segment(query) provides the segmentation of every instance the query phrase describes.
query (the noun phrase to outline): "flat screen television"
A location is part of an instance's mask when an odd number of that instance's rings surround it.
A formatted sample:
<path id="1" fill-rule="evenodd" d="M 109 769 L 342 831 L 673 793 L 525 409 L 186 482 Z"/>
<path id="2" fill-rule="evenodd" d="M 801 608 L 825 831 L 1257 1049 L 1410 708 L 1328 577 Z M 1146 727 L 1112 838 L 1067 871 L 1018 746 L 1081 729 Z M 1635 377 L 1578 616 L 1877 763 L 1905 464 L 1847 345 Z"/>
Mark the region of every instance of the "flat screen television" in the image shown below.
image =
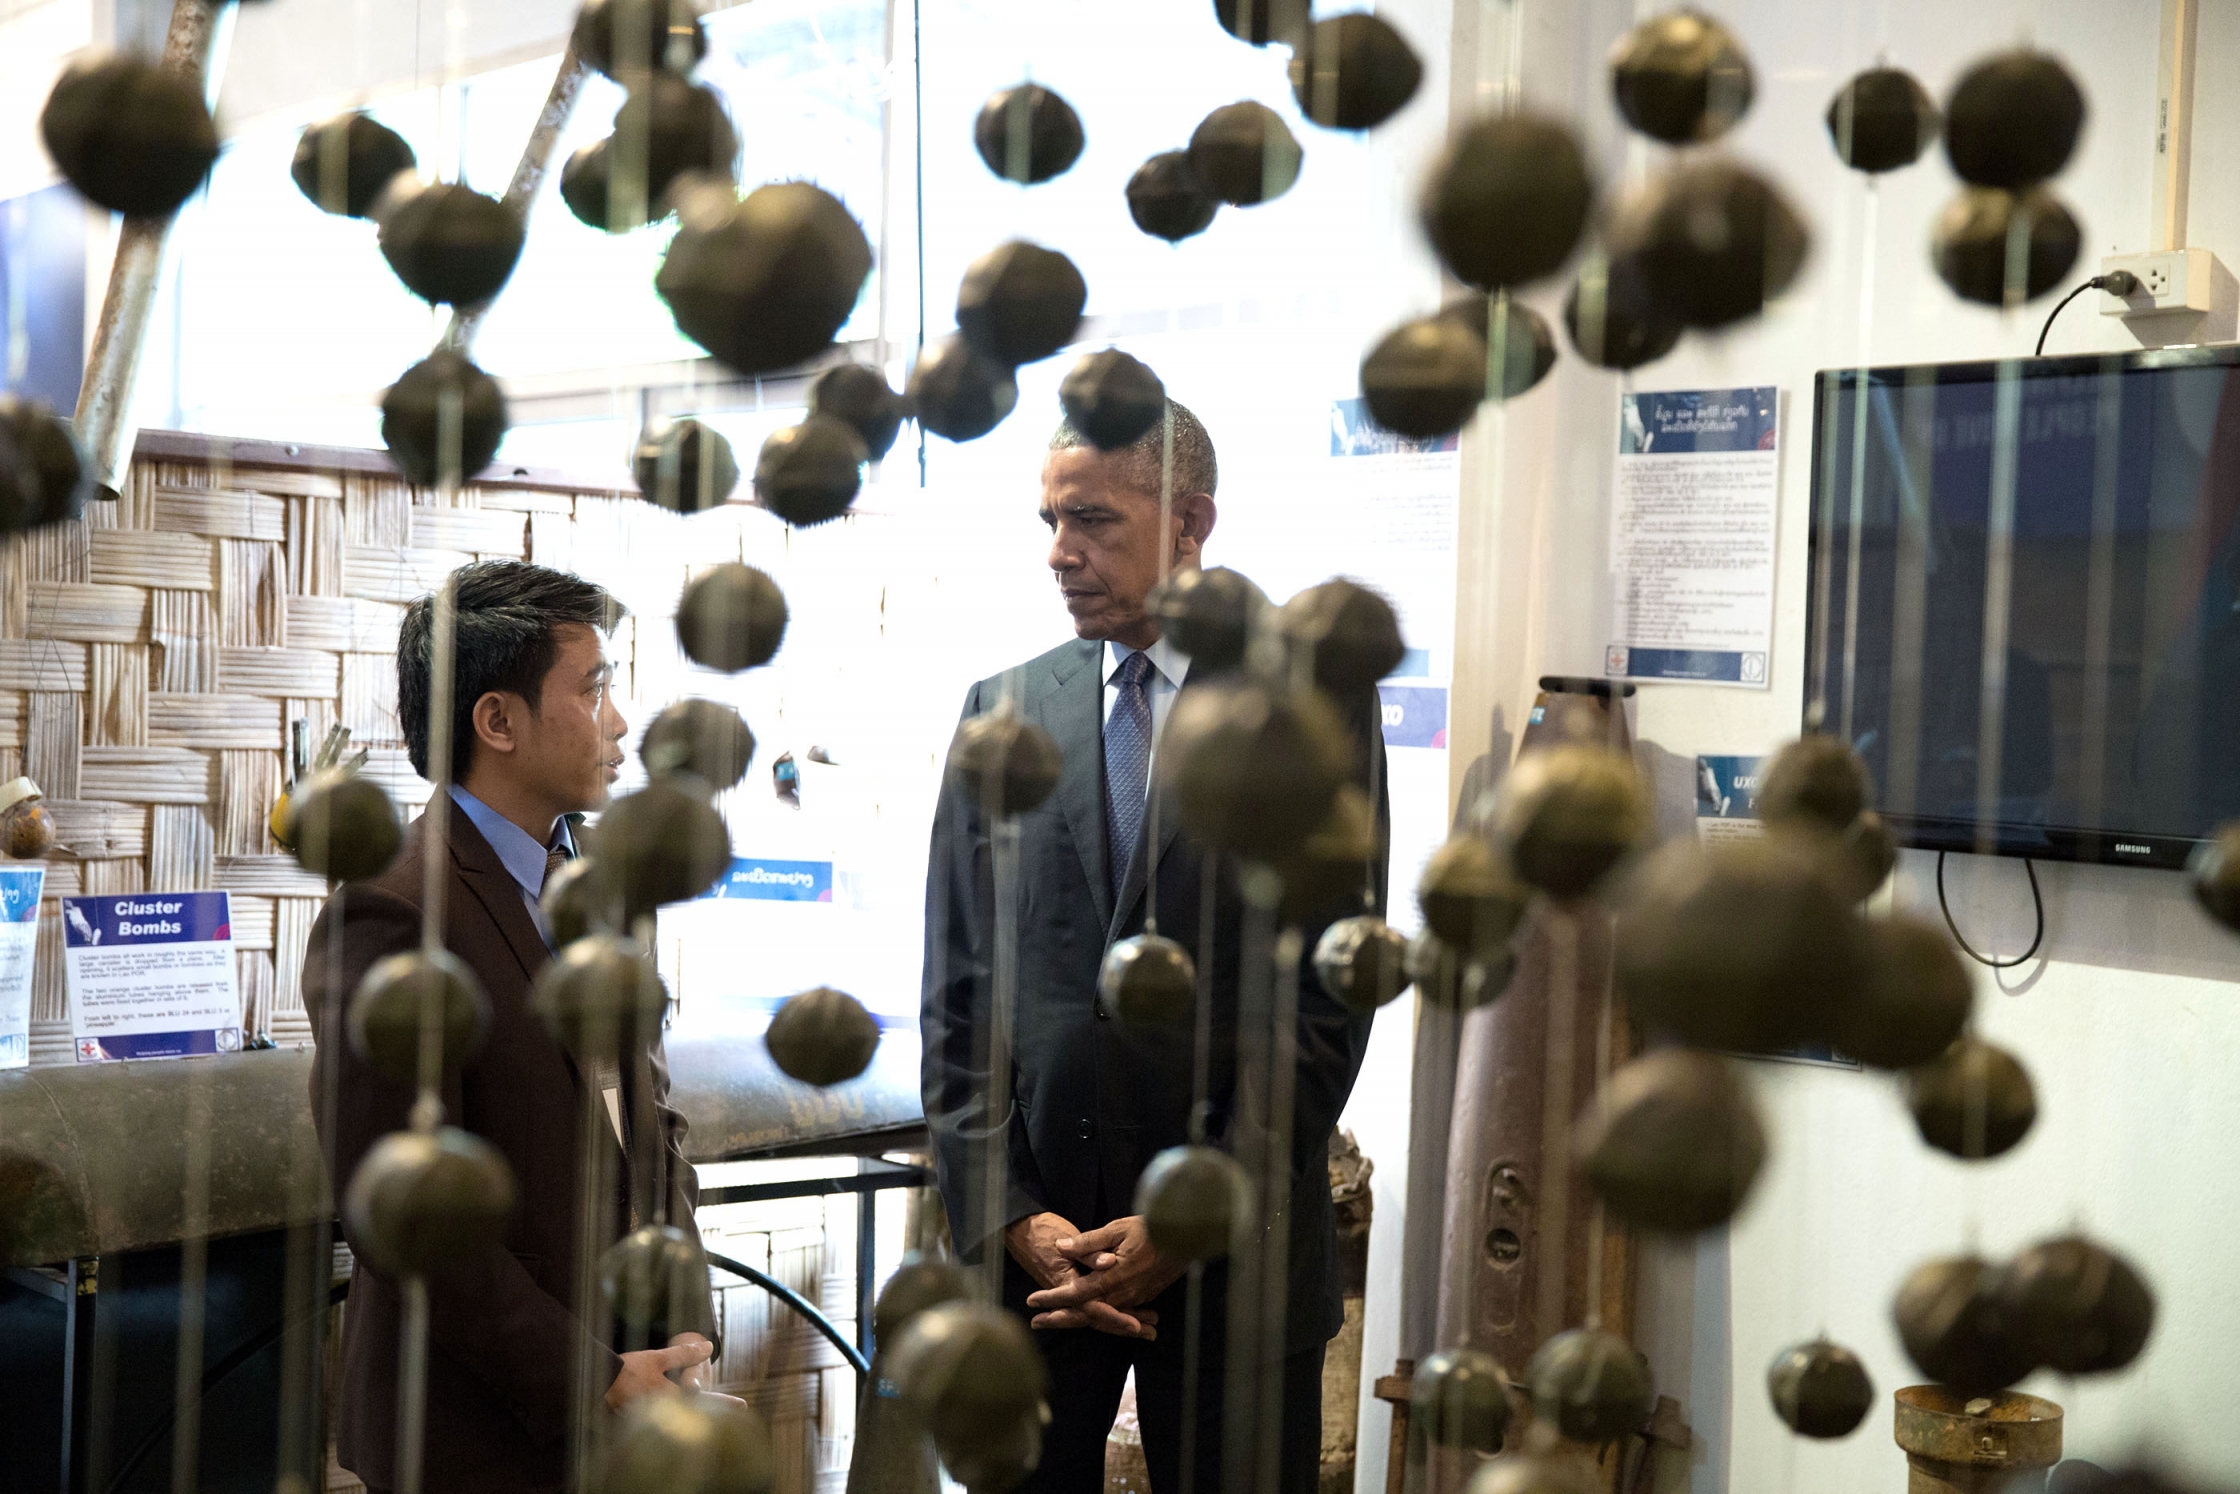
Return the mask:
<path id="1" fill-rule="evenodd" d="M 1847 738 L 1868 762 L 1901 845 L 2158 867 L 2177 866 L 2224 821 L 2240 816 L 2240 347 L 1824 372 L 1816 378 L 1808 616 L 1806 721 Z"/>

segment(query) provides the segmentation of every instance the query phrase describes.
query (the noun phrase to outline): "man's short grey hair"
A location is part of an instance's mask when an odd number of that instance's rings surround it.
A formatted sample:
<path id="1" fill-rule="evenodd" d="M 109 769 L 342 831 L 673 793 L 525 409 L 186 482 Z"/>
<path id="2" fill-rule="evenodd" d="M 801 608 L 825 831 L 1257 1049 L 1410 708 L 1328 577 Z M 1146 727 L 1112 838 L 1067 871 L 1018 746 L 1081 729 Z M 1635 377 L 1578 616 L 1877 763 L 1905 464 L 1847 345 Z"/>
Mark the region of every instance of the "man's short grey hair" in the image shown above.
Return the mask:
<path id="1" fill-rule="evenodd" d="M 1211 496 L 1216 492 L 1218 469 L 1213 445 L 1203 423 L 1186 406 L 1169 399 L 1166 419 L 1156 423 L 1132 444 L 1110 454 L 1120 461 L 1128 483 L 1157 501 L 1162 493 L 1167 457 L 1167 431 L 1172 430 L 1172 496 L 1177 500 L 1200 493 Z M 1048 444 L 1051 451 L 1094 448 L 1094 444 L 1068 421 L 1062 421 Z"/>

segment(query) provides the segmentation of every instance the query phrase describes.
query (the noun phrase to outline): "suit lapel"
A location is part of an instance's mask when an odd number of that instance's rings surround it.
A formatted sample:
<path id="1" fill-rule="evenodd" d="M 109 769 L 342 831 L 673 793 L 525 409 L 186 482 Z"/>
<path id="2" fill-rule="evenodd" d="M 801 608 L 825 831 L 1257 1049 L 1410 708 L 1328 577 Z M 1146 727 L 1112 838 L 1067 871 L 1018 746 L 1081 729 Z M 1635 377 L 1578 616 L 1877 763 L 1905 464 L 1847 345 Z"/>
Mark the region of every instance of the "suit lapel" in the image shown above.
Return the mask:
<path id="1" fill-rule="evenodd" d="M 1149 870 L 1140 851 L 1131 861 L 1120 896 L 1108 919 L 1107 945 L 1120 938 L 1144 897 Z M 1179 834 L 1179 818 L 1173 794 L 1156 793 L 1158 861 L 1163 866 L 1173 853 Z M 1168 721 L 1191 686 L 1191 678 L 1186 665 L 1183 682 L 1169 710 Z M 1160 773 L 1160 765 L 1155 751 L 1151 771 L 1154 782 Z M 1159 740 L 1163 744 L 1164 730 L 1162 726 Z"/>
<path id="2" fill-rule="evenodd" d="M 446 830 L 452 862 L 460 880 L 492 920 L 519 963 L 525 979 L 533 979 L 551 956 L 522 899 L 521 888 L 473 823 L 454 803 L 446 817 Z"/>
<path id="3" fill-rule="evenodd" d="M 1057 793 L 1059 805 L 1091 890 L 1100 924 L 1110 924 L 1113 900 L 1108 884 L 1102 750 L 1102 643 L 1082 639 L 1055 661 L 1046 694 L 1038 701 L 1031 699 L 1037 682 L 1029 679 L 1030 707 L 1061 750 L 1064 764 Z"/>

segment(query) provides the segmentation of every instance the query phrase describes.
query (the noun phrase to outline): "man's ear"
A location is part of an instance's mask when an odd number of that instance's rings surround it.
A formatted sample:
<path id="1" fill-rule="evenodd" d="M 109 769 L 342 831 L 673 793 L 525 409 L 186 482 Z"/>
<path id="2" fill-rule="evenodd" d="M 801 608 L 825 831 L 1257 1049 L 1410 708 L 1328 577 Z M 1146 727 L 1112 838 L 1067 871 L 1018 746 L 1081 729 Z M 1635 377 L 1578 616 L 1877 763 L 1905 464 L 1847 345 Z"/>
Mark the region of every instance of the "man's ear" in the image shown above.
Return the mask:
<path id="1" fill-rule="evenodd" d="M 1210 494 L 1196 493 L 1181 499 L 1176 504 L 1175 517 L 1178 522 L 1176 545 L 1176 559 L 1193 558 L 1200 553 L 1214 526 L 1217 514 L 1214 500 Z"/>
<path id="2" fill-rule="evenodd" d="M 492 690 L 478 698 L 473 708 L 472 719 L 476 737 L 480 746 L 494 752 L 510 754 L 518 749 L 518 732 L 522 724 L 520 716 L 526 705 L 520 697 Z"/>

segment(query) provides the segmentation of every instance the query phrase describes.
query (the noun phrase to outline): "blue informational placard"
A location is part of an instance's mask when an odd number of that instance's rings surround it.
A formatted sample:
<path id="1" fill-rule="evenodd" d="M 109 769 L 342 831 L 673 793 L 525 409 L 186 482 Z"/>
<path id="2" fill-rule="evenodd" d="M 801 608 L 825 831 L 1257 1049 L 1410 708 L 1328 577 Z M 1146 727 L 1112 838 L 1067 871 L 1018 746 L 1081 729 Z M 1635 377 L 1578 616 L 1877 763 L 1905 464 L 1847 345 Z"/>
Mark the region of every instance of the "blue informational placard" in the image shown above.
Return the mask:
<path id="1" fill-rule="evenodd" d="M 728 872 L 702 898 L 707 899 L 748 899 L 826 903 L 833 902 L 833 864 L 828 861 L 804 861 L 735 857 Z"/>
<path id="2" fill-rule="evenodd" d="M 230 925 L 230 894 L 223 892 L 158 892 L 137 895 L 63 898 L 65 972 L 78 1062 L 178 1057 L 239 1050 L 241 1007 Z"/>
<path id="3" fill-rule="evenodd" d="M 1383 684 L 1379 688 L 1383 718 L 1383 735 L 1388 747 L 1446 748 L 1447 740 L 1449 690 L 1444 686 Z"/>
<path id="4" fill-rule="evenodd" d="M 46 868 L 43 862 L 0 864 L 0 1069 L 26 1067 L 29 1061 L 28 1032 L 40 904 Z"/>
<path id="5" fill-rule="evenodd" d="M 1777 388 L 1768 387 L 1713 391 L 1644 392 L 1624 395 L 1620 445 L 1620 455 L 1666 455 L 1774 451 L 1777 431 Z"/>
<path id="6" fill-rule="evenodd" d="M 1407 453 L 1452 452 L 1459 449 L 1459 434 L 1427 438 L 1413 438 L 1396 433 L 1376 423 L 1362 398 L 1350 397 L 1332 401 L 1330 456 L 1335 457 L 1381 456 Z"/>
<path id="7" fill-rule="evenodd" d="M 1755 756 L 1697 756 L 1696 815 L 1699 820 L 1755 820 L 1758 771 L 1763 760 Z"/>

